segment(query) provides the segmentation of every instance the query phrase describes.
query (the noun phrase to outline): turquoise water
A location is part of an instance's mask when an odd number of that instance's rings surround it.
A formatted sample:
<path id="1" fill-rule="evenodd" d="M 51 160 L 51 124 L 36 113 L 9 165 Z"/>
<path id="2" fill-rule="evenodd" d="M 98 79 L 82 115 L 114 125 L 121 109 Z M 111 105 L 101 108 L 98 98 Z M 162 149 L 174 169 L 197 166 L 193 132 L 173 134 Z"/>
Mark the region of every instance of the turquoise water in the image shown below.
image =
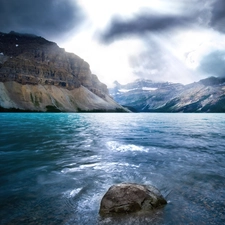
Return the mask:
<path id="1" fill-rule="evenodd" d="M 225 224 L 225 114 L 115 114 L 111 113 L 107 114 L 27 113 L 0 113 L 0 224 L 88 224 L 172 224 Z M 101 198 L 110 186 L 122 182 L 132 182 L 155 185 L 166 198 L 168 203 L 165 207 L 147 215 L 127 215 L 120 217 L 101 218 L 98 213 Z"/>

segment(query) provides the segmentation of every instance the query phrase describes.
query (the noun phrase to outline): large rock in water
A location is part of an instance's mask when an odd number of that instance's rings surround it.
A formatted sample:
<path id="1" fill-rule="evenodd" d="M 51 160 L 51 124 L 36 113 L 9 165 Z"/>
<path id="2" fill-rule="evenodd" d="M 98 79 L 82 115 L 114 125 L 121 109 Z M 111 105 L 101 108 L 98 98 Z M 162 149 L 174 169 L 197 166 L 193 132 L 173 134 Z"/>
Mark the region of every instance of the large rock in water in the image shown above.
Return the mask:
<path id="1" fill-rule="evenodd" d="M 163 197 L 159 191 L 159 190 L 152 186 L 141 185 L 132 183 L 123 183 L 115 185 L 109 188 L 109 189 L 103 197 L 101 202 L 100 209 L 99 213 L 102 215 L 112 213 L 125 213 L 136 212 L 142 210 L 146 211 L 154 209 L 164 205 L 168 203 L 167 202 Z"/>

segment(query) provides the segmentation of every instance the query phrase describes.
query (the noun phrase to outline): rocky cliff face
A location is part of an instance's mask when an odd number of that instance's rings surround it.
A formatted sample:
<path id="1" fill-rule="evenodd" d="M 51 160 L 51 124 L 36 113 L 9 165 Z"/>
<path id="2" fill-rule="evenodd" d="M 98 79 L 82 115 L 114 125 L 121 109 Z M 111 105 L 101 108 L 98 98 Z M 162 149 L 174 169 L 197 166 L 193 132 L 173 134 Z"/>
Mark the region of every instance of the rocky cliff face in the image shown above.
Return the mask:
<path id="1" fill-rule="evenodd" d="M 127 107 L 133 111 L 140 112 L 225 112 L 225 78 L 212 77 L 187 85 L 177 84 L 165 82 L 159 83 L 155 83 L 151 81 L 147 80 L 138 80 L 135 82 L 125 85 L 121 85 L 116 81 L 114 89 L 110 89 L 110 93 L 118 103 Z"/>
<path id="2" fill-rule="evenodd" d="M 19 34 L 11 31 L 9 34 L 0 33 L 0 104 L 1 110 L 12 110 L 12 109 L 36 111 L 50 111 L 53 109 L 57 111 L 123 111 L 124 109 L 109 97 L 107 86 L 99 81 L 96 75 L 91 73 L 88 63 L 73 53 L 68 53 L 63 49 L 58 47 L 56 43 L 48 41 L 41 37 L 27 34 Z"/>

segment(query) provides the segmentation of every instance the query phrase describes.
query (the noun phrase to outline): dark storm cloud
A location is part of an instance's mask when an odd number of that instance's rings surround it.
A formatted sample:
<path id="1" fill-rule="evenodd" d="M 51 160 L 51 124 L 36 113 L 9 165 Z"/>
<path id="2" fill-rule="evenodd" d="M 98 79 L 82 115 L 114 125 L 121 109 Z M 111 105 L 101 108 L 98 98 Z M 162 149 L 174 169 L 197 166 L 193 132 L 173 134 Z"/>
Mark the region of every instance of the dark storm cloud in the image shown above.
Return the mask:
<path id="1" fill-rule="evenodd" d="M 130 36 L 135 35 L 140 36 L 148 32 L 154 32 L 171 29 L 177 27 L 187 26 L 192 20 L 192 18 L 191 17 L 183 16 L 177 16 L 165 15 L 157 14 L 159 15 L 153 14 L 150 15 L 144 14 L 129 20 L 125 20 L 120 18 L 115 18 L 112 20 L 110 25 L 106 31 L 102 34 L 100 38 L 103 42 L 107 43 L 125 36 Z"/>
<path id="2" fill-rule="evenodd" d="M 13 30 L 17 32 L 30 33 L 47 37 L 57 37 L 64 36 L 66 32 L 67 32 L 77 27 L 83 18 L 83 14 L 77 5 L 75 1 L 67 0 L 0 0 L 0 32 L 9 32 Z"/>
<path id="3" fill-rule="evenodd" d="M 212 14 L 210 25 L 217 30 L 221 32 L 225 33 L 225 1 L 223 0 L 216 0 L 212 5 L 211 15 Z"/>
<path id="4" fill-rule="evenodd" d="M 221 77 L 225 77 L 225 51 L 215 51 L 204 57 L 200 63 L 199 70 L 209 75 Z"/>
<path id="5" fill-rule="evenodd" d="M 180 14 L 174 15 L 166 15 L 151 11 L 147 13 L 140 13 L 131 19 L 124 19 L 120 17 L 116 17 L 112 19 L 108 27 L 104 30 L 100 36 L 100 40 L 103 42 L 108 43 L 121 38 L 133 36 L 137 36 L 141 37 L 147 33 L 151 32 L 164 32 L 170 30 L 174 28 L 181 29 L 201 27 L 209 28 L 211 27 L 221 32 L 225 32 L 225 0 L 194 0 L 190 1 L 185 1 L 181 2 Z"/>

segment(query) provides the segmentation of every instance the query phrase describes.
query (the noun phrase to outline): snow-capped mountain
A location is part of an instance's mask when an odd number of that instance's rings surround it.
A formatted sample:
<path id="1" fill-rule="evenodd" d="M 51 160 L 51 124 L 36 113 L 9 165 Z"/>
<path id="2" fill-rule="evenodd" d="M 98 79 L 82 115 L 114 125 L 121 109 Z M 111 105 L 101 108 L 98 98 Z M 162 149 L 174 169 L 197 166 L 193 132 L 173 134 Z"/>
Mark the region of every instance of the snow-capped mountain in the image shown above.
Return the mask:
<path id="1" fill-rule="evenodd" d="M 110 95 L 120 104 L 128 108 L 133 111 L 138 112 L 225 112 L 225 78 L 212 77 L 187 85 L 183 85 L 178 83 L 160 82 L 154 82 L 150 80 L 136 80 L 135 82 L 124 85 L 119 84 L 118 82 L 114 82 L 114 88 L 109 89 Z"/>

